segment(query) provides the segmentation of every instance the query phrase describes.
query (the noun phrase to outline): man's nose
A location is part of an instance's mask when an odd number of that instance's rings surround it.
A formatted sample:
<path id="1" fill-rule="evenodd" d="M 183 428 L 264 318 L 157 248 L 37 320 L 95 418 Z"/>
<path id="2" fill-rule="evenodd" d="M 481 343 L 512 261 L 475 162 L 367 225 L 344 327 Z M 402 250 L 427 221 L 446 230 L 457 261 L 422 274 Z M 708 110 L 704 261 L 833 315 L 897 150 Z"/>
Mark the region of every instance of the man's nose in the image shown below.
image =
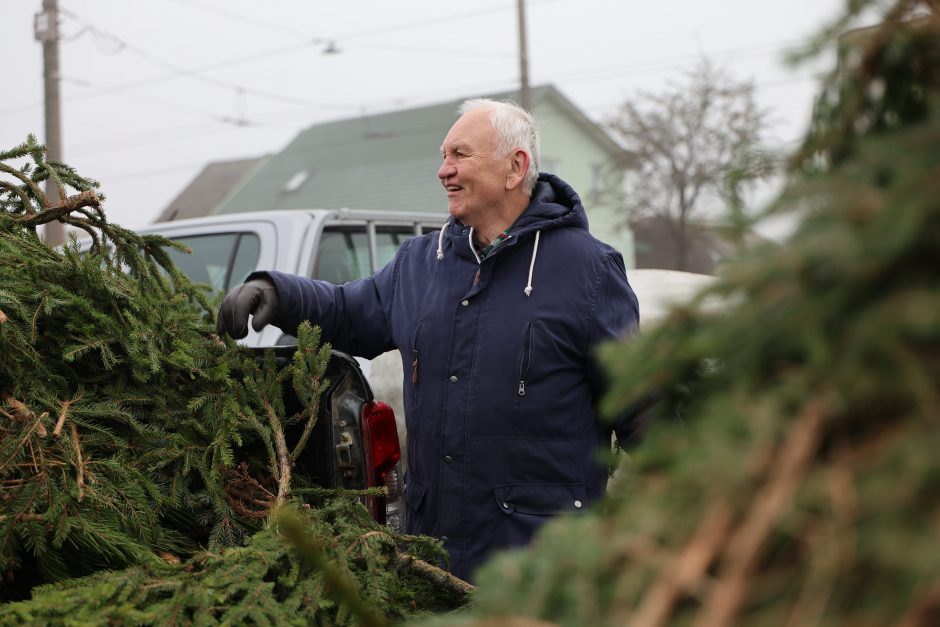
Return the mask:
<path id="1" fill-rule="evenodd" d="M 438 177 L 442 182 L 448 178 L 456 173 L 456 169 L 453 164 L 449 159 L 445 158 L 438 172 Z"/>

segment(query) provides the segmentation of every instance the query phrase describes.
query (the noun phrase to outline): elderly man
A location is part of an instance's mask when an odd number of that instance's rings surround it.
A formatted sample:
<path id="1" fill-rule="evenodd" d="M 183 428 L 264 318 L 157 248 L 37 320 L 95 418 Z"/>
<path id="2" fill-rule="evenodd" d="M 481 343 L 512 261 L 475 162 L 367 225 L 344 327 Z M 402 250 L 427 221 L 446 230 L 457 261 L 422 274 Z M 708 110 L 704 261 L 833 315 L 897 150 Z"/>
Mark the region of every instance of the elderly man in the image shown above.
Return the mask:
<path id="1" fill-rule="evenodd" d="M 599 447 L 610 445 L 611 428 L 597 421 L 596 405 L 605 385 L 592 353 L 600 342 L 630 334 L 638 325 L 638 303 L 627 281 L 621 255 L 589 234 L 584 207 L 575 191 L 556 176 L 538 173 L 539 141 L 533 117 L 514 104 L 480 99 L 465 102 L 441 147 L 443 162 L 437 174 L 446 192 L 451 219 L 439 232 L 407 240 L 390 263 L 373 277 L 338 285 L 275 272 L 256 273 L 224 299 L 218 317 L 219 332 L 244 337 L 250 312 L 256 330 L 271 322 L 288 332 L 307 319 L 323 328 L 323 337 L 344 352 L 370 358 L 394 348 L 400 351 L 405 369 L 404 391 L 409 465 L 406 483 L 407 531 L 441 537 L 451 557 L 452 572 L 466 580 L 493 550 L 523 545 L 550 516 L 581 511 L 603 495 L 607 471 L 597 460 Z"/>

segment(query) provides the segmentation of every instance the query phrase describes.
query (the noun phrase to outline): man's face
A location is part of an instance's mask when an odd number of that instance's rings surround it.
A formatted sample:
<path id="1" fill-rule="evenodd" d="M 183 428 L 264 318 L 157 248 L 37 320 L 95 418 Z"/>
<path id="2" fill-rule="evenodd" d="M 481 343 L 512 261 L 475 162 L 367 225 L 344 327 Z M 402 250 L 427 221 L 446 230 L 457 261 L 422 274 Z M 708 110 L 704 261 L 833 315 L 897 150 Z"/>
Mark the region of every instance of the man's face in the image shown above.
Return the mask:
<path id="1" fill-rule="evenodd" d="M 453 125 L 445 138 L 441 148 L 443 159 L 438 175 L 447 193 L 449 214 L 467 225 L 478 227 L 483 219 L 506 201 L 508 194 L 506 187 L 508 171 L 508 157 L 498 158 L 495 133 L 489 120 L 490 110 L 476 109 L 465 114 Z"/>

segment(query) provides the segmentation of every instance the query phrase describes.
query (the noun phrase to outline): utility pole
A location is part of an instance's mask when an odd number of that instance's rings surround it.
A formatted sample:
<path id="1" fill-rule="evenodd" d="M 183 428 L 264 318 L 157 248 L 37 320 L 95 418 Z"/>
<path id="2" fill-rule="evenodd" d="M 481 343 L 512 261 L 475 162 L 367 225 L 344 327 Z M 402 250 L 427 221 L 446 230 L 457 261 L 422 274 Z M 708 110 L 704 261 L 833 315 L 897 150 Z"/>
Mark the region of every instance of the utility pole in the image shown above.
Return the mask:
<path id="1" fill-rule="evenodd" d="M 519 41 L 520 79 L 521 105 L 525 110 L 531 112 L 532 107 L 528 73 L 528 62 L 525 17 L 525 0 L 517 0 L 518 13 Z"/>
<path id="2" fill-rule="evenodd" d="M 35 39 L 42 42 L 44 59 L 43 67 L 44 87 L 45 129 L 46 161 L 62 161 L 59 63 L 58 0 L 43 0 L 42 12 L 36 14 L 34 23 Z M 46 243 L 53 247 L 64 243 L 64 224 L 58 221 L 53 221 L 46 224 L 44 231 Z M 46 183 L 46 193 L 49 204 L 54 205 L 61 201 L 56 185 L 50 178 Z"/>

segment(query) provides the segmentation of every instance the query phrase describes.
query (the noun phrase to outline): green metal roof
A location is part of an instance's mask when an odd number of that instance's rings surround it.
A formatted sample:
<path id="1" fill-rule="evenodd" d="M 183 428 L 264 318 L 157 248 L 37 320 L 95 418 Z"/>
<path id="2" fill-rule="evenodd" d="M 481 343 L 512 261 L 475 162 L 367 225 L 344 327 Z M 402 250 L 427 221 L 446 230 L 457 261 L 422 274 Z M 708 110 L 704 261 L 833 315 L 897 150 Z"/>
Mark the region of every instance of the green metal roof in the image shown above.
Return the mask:
<path id="1" fill-rule="evenodd" d="M 211 213 L 229 213 L 264 209 L 335 208 L 348 207 L 353 209 L 446 212 L 446 199 L 436 175 L 440 162 L 439 144 L 457 117 L 457 109 L 466 97 L 437 104 L 317 124 L 300 133 L 284 150 L 269 159 L 214 209 Z M 627 163 L 631 157 L 552 85 L 532 89 L 533 109 L 538 117 L 540 104 L 548 100 L 562 112 L 616 162 Z M 518 91 L 489 95 L 494 99 L 512 99 L 518 102 Z M 295 186 L 286 187 L 293 178 Z"/>

